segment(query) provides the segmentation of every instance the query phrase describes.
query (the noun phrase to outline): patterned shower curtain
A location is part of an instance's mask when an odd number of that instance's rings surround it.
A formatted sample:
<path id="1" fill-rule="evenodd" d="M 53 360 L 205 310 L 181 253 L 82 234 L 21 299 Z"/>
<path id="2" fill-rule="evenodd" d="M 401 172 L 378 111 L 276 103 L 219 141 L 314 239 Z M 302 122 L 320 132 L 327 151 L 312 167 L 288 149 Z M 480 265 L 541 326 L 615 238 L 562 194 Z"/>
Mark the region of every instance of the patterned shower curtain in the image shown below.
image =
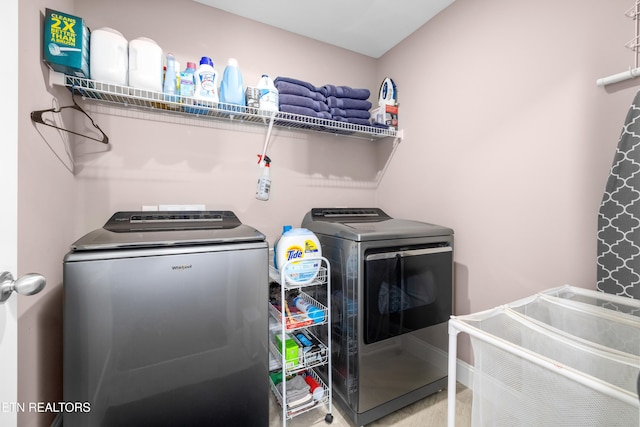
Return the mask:
<path id="1" fill-rule="evenodd" d="M 620 137 L 600 207 L 598 221 L 597 289 L 603 292 L 640 299 L 640 91 L 635 97 L 627 115 Z"/>

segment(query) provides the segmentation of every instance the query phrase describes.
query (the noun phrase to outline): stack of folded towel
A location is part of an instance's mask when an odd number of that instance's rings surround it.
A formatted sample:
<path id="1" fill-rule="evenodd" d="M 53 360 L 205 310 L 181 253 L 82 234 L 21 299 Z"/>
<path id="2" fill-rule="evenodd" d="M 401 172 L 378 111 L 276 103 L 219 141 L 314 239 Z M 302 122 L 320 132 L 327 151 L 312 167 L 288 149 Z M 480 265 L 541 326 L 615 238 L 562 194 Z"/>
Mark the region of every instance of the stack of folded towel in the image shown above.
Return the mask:
<path id="1" fill-rule="evenodd" d="M 332 119 L 339 121 L 362 125 L 370 125 L 370 111 L 372 104 L 368 100 L 371 92 L 367 89 L 361 89 L 344 86 L 324 85 L 322 90 L 326 98 L 326 102 L 330 112 Z"/>
<path id="2" fill-rule="evenodd" d="M 322 89 L 315 86 L 308 82 L 296 79 L 285 77 L 278 77 L 274 80 L 274 84 L 278 91 L 279 95 L 279 107 L 280 111 L 290 113 L 326 119 L 332 119 L 332 117 L 327 104 L 325 95 L 322 93 Z"/>
<path id="3" fill-rule="evenodd" d="M 280 76 L 273 80 L 279 94 L 279 111 L 361 125 L 370 125 L 370 111 L 372 104 L 368 100 L 371 92 L 367 89 L 360 89 L 347 86 L 325 85 L 319 88 L 308 82 L 292 78 Z"/>
<path id="4" fill-rule="evenodd" d="M 312 401 L 312 395 L 308 384 L 307 384 L 302 376 L 298 375 L 289 380 L 286 381 L 286 402 L 288 410 L 293 410 L 308 406 L 312 406 L 315 402 Z M 282 389 L 283 383 L 281 382 L 275 386 L 282 395 Z"/>

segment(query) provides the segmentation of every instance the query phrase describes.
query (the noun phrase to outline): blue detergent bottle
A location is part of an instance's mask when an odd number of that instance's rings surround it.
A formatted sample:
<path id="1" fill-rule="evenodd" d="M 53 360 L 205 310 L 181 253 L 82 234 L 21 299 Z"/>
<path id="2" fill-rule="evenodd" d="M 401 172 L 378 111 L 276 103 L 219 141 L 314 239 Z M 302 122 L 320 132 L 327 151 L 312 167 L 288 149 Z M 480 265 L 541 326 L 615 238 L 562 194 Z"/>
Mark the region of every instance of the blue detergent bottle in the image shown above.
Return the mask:
<path id="1" fill-rule="evenodd" d="M 176 70 L 176 66 L 175 57 L 172 53 L 168 53 L 166 57 L 166 69 L 163 86 L 164 100 L 173 103 L 177 103 L 178 99 L 176 95 L 177 85 L 177 78 L 179 75 L 179 70 Z M 167 108 L 176 110 L 177 106 L 172 104 L 167 104 Z"/>
<path id="2" fill-rule="evenodd" d="M 238 112 L 245 112 L 246 101 L 244 91 L 243 78 L 238 65 L 238 61 L 234 58 L 230 58 L 224 71 L 220 87 L 220 92 L 219 97 L 221 103 L 219 107 L 222 110 L 226 110 Z"/>

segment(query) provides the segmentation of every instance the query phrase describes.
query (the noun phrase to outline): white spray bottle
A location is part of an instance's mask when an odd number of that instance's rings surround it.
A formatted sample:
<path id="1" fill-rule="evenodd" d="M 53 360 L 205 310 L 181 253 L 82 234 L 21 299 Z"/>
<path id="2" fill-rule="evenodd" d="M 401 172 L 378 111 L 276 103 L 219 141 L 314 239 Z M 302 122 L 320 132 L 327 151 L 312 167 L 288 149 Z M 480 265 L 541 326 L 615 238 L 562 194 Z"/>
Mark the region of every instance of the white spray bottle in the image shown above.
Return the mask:
<path id="1" fill-rule="evenodd" d="M 262 171 L 261 175 L 258 180 L 257 184 L 256 195 L 256 199 L 266 201 L 269 199 L 269 194 L 271 186 L 270 169 L 270 165 L 271 159 L 267 156 L 258 155 L 258 162 Z"/>
<path id="2" fill-rule="evenodd" d="M 269 143 L 270 137 L 277 112 L 271 112 L 271 119 L 269 123 L 268 129 L 263 149 L 262 154 L 258 154 L 258 163 L 262 171 L 257 183 L 256 196 L 257 200 L 268 201 L 271 186 L 270 169 L 270 165 L 271 159 L 266 154 Z"/>

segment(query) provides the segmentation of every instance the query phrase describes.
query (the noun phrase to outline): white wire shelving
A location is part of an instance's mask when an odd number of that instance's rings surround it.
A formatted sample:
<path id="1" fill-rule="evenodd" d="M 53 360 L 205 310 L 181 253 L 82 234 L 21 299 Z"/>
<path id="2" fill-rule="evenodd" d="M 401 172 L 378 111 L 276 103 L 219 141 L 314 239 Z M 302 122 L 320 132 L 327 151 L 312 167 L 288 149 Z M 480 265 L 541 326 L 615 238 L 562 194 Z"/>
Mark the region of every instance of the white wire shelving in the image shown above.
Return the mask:
<path id="1" fill-rule="evenodd" d="M 283 112 L 272 112 L 250 107 L 243 107 L 219 102 L 215 103 L 197 100 L 197 106 L 194 98 L 175 95 L 169 96 L 164 93 L 107 83 L 89 79 L 72 76 L 50 70 L 49 85 L 65 86 L 75 93 L 79 94 L 86 100 L 114 104 L 121 106 L 195 118 L 268 126 L 272 116 L 274 121 L 273 126 L 278 128 L 320 132 L 372 140 L 384 138 L 394 138 L 401 137 L 401 132 L 395 129 L 361 125 Z"/>

